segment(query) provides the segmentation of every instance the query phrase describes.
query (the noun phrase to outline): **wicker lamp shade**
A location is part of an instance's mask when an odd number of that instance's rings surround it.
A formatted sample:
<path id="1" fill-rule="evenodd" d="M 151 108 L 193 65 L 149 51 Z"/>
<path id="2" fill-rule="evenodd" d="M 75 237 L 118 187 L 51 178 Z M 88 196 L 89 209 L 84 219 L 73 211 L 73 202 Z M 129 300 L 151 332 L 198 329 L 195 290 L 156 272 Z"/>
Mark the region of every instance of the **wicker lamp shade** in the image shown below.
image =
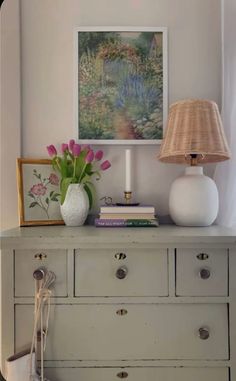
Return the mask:
<path id="1" fill-rule="evenodd" d="M 195 154 L 199 163 L 217 162 L 226 160 L 230 158 L 230 153 L 217 104 L 215 102 L 207 100 L 191 99 L 177 102 L 170 107 L 167 126 L 159 155 L 159 160 L 163 162 L 176 163 L 183 163 L 190 162 L 191 155 Z"/>

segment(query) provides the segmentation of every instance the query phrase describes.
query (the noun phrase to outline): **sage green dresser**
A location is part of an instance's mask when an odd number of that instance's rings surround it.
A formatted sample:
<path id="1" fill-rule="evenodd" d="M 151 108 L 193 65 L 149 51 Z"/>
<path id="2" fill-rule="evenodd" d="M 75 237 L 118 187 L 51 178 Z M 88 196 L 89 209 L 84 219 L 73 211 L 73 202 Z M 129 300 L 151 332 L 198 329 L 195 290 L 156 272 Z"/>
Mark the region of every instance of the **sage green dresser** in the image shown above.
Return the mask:
<path id="1" fill-rule="evenodd" d="M 59 226 L 18 228 L 1 233 L 1 360 L 3 372 L 5 359 L 15 352 L 28 348 L 31 342 L 33 323 L 34 284 L 33 273 L 36 269 L 43 267 L 54 272 L 57 278 L 54 285 L 46 353 L 45 357 L 46 377 L 52 381 L 110 381 L 125 378 L 130 381 L 236 381 L 236 231 L 216 226 L 205 228 L 182 228 L 174 226 L 162 226 L 158 228 L 107 228 L 83 227 L 73 228 Z"/>

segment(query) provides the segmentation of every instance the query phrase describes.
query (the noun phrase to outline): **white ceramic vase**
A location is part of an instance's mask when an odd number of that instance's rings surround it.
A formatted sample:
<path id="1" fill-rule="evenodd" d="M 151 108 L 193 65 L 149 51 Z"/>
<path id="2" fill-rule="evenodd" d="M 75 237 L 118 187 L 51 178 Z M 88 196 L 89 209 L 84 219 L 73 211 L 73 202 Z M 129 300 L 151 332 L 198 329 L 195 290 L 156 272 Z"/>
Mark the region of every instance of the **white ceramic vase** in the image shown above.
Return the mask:
<path id="1" fill-rule="evenodd" d="M 87 193 L 84 189 L 83 185 L 79 184 L 70 184 L 67 190 L 66 196 L 64 202 L 60 207 L 62 217 L 64 221 L 67 226 L 79 226 L 83 225 L 87 217 L 89 209 L 89 201 Z"/>

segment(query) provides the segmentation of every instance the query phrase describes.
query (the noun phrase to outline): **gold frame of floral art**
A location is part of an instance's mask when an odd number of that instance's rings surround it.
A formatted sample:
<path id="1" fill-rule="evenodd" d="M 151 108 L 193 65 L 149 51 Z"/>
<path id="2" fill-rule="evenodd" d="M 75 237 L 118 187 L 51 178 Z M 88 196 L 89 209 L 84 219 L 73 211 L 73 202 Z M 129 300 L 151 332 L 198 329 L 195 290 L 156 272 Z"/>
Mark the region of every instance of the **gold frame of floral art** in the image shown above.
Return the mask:
<path id="1" fill-rule="evenodd" d="M 42 159 L 22 158 L 18 158 L 17 161 L 17 179 L 18 201 L 18 207 L 19 225 L 22 226 L 46 225 L 64 225 L 64 221 L 61 219 L 46 219 L 30 220 L 26 220 L 25 214 L 24 191 L 23 167 L 24 164 L 41 165 L 51 165 L 51 160 L 49 159 Z"/>

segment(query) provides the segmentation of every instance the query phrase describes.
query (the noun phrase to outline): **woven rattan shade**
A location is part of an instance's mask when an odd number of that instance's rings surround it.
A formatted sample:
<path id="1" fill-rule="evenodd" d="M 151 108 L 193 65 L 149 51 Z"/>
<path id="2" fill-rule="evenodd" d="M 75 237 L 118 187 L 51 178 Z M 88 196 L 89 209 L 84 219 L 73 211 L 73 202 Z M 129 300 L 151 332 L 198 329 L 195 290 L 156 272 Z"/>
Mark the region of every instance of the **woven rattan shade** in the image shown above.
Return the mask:
<path id="1" fill-rule="evenodd" d="M 213 101 L 193 99 L 191 100 L 185 100 L 174 103 L 170 108 L 167 125 L 159 156 L 160 161 L 172 163 L 185 163 L 190 160 L 190 154 L 198 154 L 198 161 L 202 163 L 223 161 L 230 158 L 230 154 L 217 104 Z"/>

